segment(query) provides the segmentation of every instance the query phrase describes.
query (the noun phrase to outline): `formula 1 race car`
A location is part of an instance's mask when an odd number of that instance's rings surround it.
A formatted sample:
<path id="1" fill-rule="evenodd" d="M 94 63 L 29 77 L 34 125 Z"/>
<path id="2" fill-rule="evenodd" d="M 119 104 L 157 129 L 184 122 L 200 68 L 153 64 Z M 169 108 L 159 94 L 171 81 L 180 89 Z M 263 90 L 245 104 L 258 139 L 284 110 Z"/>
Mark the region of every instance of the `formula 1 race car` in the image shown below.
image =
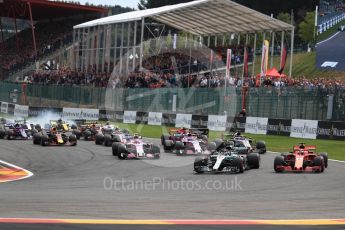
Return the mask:
<path id="1" fill-rule="evenodd" d="M 208 137 L 207 137 L 209 130 L 207 129 L 190 129 L 180 128 L 178 129 L 174 128 L 169 130 L 169 135 L 161 135 L 161 142 L 164 148 L 164 150 L 173 152 L 177 155 L 191 155 L 210 154 L 208 142 Z"/>
<path id="2" fill-rule="evenodd" d="M 26 120 L 22 120 L 20 121 L 9 122 L 4 124 L 3 124 L 1 128 L 0 129 L 0 139 L 15 140 L 27 140 L 32 139 L 32 135 L 33 135 L 35 131 L 32 126 L 33 125 L 29 124 Z"/>
<path id="3" fill-rule="evenodd" d="M 301 143 L 297 146 L 293 146 L 293 151 L 287 154 L 282 154 L 275 157 L 274 162 L 274 168 L 275 172 L 279 173 L 288 171 L 289 172 L 318 172 L 320 173 L 324 171 L 324 169 L 328 167 L 328 153 L 315 153 L 316 146 L 306 146 L 305 143 Z"/>
<path id="4" fill-rule="evenodd" d="M 87 141 L 95 141 L 96 137 L 96 135 L 100 133 L 101 134 L 102 125 L 97 122 L 99 121 L 84 121 L 86 120 L 78 122 L 77 124 L 77 128 L 75 129 L 73 129 L 72 133 L 77 136 L 77 139 L 79 139 L 84 136 L 84 140 Z"/>
<path id="5" fill-rule="evenodd" d="M 65 132 L 58 130 L 54 127 L 52 127 L 49 131 L 41 130 L 41 132 L 38 132 L 33 135 L 33 144 L 45 146 L 76 146 L 77 144 L 77 137 L 73 134 L 69 135 Z"/>
<path id="6" fill-rule="evenodd" d="M 240 153 L 243 154 L 247 154 L 253 152 L 259 152 L 257 153 L 262 154 L 266 153 L 266 145 L 265 141 L 257 141 L 251 138 L 246 137 L 239 132 L 237 132 L 233 134 L 225 134 L 222 139 L 215 139 L 212 143 L 211 141 L 210 145 L 215 145 L 218 150 L 230 145 Z"/>
<path id="7" fill-rule="evenodd" d="M 246 170 L 253 169 L 258 169 L 260 166 L 260 156 L 258 153 L 240 154 L 235 150 L 228 146 L 228 147 L 221 150 L 212 152 L 212 154 L 208 156 L 198 157 L 195 159 L 194 166 L 194 170 L 196 173 L 213 172 L 225 172 L 238 173 L 242 173 Z"/>
<path id="8" fill-rule="evenodd" d="M 118 134 L 117 138 L 121 138 L 116 140 L 112 145 L 112 152 L 114 156 L 118 156 L 118 158 L 122 160 L 127 159 L 159 159 L 160 157 L 160 148 L 157 146 L 151 143 L 145 143 L 142 139 L 142 137 L 136 134 L 132 136 L 128 134 Z"/>
<path id="9" fill-rule="evenodd" d="M 117 127 L 113 126 L 115 125 L 106 124 L 106 125 L 101 127 L 100 132 L 98 132 L 95 136 L 95 143 L 96 145 L 100 145 L 104 144 L 104 146 L 110 147 L 115 142 L 120 142 L 121 140 L 121 135 L 119 134 L 129 134 L 129 131 L 125 129 L 121 129 Z"/>

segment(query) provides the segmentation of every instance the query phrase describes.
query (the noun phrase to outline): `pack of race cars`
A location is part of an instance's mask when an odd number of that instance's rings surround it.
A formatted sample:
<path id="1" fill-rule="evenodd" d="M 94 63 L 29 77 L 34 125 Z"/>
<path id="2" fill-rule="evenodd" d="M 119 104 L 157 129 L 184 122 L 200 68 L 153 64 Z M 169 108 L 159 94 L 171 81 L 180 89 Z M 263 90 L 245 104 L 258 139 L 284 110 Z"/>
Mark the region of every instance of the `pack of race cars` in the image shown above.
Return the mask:
<path id="1" fill-rule="evenodd" d="M 86 141 L 94 141 L 96 145 L 111 146 L 112 154 L 122 160 L 127 159 L 159 159 L 161 147 L 149 141 L 145 140 L 138 134 L 131 134 L 128 130 L 119 128 L 107 122 L 102 124 L 97 121 L 84 121 L 71 125 L 67 122 L 60 120 L 52 120 L 42 128 L 40 125 L 23 120 L 12 121 L 4 119 L 0 119 L 0 139 L 15 140 L 32 140 L 34 145 L 49 146 L 76 146 L 78 140 L 82 138 Z M 223 172 L 238 173 L 242 173 L 246 170 L 253 169 L 258 169 L 260 166 L 260 155 L 266 153 L 266 143 L 263 141 L 256 141 L 243 135 L 239 132 L 225 134 L 220 138 L 210 141 L 208 137 L 209 129 L 203 129 L 171 128 L 168 133 L 161 136 L 161 144 L 165 152 L 174 154 L 178 156 L 196 156 L 193 166 L 195 173 L 218 173 Z M 316 153 L 316 146 L 306 146 L 303 142 L 298 145 L 293 147 L 293 151 L 275 157 L 273 167 L 275 172 L 279 173 L 286 172 L 315 172 L 322 173 L 328 166 L 328 157 L 327 153 Z"/>

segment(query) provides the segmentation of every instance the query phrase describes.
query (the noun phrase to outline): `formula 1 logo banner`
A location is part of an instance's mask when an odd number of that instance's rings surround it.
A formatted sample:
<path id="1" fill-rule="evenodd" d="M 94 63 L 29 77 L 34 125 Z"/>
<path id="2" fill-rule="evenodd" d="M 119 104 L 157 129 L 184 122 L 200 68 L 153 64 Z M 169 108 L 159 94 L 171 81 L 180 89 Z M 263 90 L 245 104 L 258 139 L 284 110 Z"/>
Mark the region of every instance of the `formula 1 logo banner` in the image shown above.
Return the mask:
<path id="1" fill-rule="evenodd" d="M 261 134 L 266 135 L 267 132 L 268 118 L 252 117 L 247 117 L 245 127 L 245 131 L 246 133 L 255 134 Z"/>
<path id="2" fill-rule="evenodd" d="M 93 109 L 75 108 L 65 108 L 64 106 L 63 111 L 63 117 L 64 119 L 73 120 L 80 120 L 78 119 L 87 120 L 98 120 L 99 118 L 99 109 Z"/>
<path id="3" fill-rule="evenodd" d="M 209 130 L 218 131 L 226 131 L 227 117 L 228 116 L 221 116 L 213 115 L 209 115 L 208 118 L 207 126 Z"/>
<path id="4" fill-rule="evenodd" d="M 314 120 L 307 120 L 293 119 L 291 125 L 291 132 L 290 137 L 302 138 L 311 139 L 316 139 L 317 135 L 318 121 Z"/>
<path id="5" fill-rule="evenodd" d="M 137 113 L 136 111 L 124 111 L 123 122 L 123 123 L 130 124 L 134 124 L 136 123 L 136 119 Z"/>
<path id="6" fill-rule="evenodd" d="M 15 104 L 14 111 L 14 116 L 17 117 L 28 117 L 29 115 L 29 108 L 30 107 L 26 106 Z"/>
<path id="7" fill-rule="evenodd" d="M 318 128 L 317 139 L 326 139 L 341 140 L 345 140 L 345 122 L 337 122 L 323 121 L 319 121 L 318 124 Z"/>
<path id="8" fill-rule="evenodd" d="M 1 108 L 0 112 L 3 113 L 8 113 L 8 103 L 4 102 L 1 102 Z"/>
<path id="9" fill-rule="evenodd" d="M 175 127 L 180 127 L 191 128 L 192 116 L 192 114 L 177 114 L 176 117 L 175 123 Z"/>
<path id="10" fill-rule="evenodd" d="M 158 126 L 162 125 L 162 120 L 163 114 L 158 112 L 149 112 L 148 119 L 148 124 L 151 125 L 160 125 Z"/>

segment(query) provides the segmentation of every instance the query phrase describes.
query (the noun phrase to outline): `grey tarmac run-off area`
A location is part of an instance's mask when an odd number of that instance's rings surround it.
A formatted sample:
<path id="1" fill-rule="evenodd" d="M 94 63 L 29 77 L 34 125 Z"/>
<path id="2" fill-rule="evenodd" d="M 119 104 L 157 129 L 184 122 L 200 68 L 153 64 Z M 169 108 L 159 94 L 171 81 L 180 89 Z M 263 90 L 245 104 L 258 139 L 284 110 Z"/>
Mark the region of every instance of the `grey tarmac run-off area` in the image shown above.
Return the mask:
<path id="1" fill-rule="evenodd" d="M 273 164 L 274 154 L 270 153 L 263 154 L 260 169 L 247 171 L 243 174 L 208 174 L 198 175 L 194 174 L 192 164 L 195 157 L 178 157 L 170 153 L 162 153 L 161 159 L 156 162 L 119 160 L 111 155 L 111 147 L 97 146 L 92 142 L 79 141 L 77 147 L 43 147 L 33 145 L 31 141 L 12 141 L 0 140 L 0 159 L 17 165 L 33 172 L 34 176 L 24 180 L 0 184 L 1 202 L 0 217 L 21 218 L 118 219 L 307 219 L 344 218 L 345 202 L 345 170 L 344 163 L 338 162 L 331 162 L 323 174 L 276 174 L 273 170 Z M 170 167 L 157 166 L 158 161 L 170 163 Z M 185 166 L 177 167 L 173 166 L 183 161 Z M 214 189 L 206 188 L 207 183 L 212 186 L 213 181 Z M 132 183 L 137 183 L 138 187 L 133 189 Z M 3 223 L 1 229 L 8 229 Z M 117 184 L 111 188 L 110 183 Z M 238 184 L 231 187 L 231 183 Z M 228 187 L 224 188 L 227 183 Z"/>

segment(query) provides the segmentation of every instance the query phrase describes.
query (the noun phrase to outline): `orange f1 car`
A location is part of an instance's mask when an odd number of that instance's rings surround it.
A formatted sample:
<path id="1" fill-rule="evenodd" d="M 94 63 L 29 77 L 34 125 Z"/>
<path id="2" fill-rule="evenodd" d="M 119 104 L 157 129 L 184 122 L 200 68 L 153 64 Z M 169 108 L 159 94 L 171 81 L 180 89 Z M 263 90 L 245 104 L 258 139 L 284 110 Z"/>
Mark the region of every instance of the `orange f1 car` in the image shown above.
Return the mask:
<path id="1" fill-rule="evenodd" d="M 324 169 L 328 167 L 328 153 L 316 153 L 316 146 L 306 146 L 305 143 L 301 143 L 297 146 L 293 146 L 293 151 L 287 154 L 281 154 L 280 156 L 276 156 L 274 162 L 274 169 L 277 173 L 289 171 L 287 172 L 318 172 L 320 173 L 324 171 Z"/>

